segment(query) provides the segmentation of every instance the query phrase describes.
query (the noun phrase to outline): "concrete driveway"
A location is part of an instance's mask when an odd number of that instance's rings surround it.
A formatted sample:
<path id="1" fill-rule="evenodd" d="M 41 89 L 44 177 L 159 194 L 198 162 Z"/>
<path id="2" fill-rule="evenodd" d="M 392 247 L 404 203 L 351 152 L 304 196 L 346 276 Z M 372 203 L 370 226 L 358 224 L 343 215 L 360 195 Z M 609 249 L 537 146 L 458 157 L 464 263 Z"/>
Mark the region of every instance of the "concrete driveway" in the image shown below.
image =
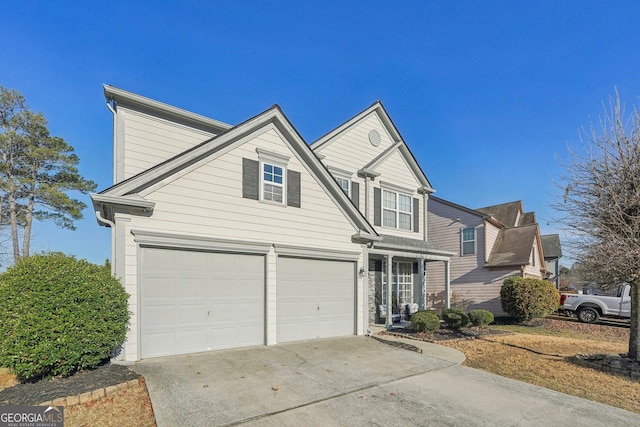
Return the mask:
<path id="1" fill-rule="evenodd" d="M 218 425 L 295 426 L 393 426 L 398 425 L 461 426 L 521 426 L 592 425 L 625 426 L 640 424 L 640 415 L 461 366 L 464 356 L 455 350 L 434 344 L 405 341 L 422 348 L 423 354 L 385 344 L 366 337 L 349 337 L 235 350 L 220 351 L 146 360 L 136 364 L 133 369 L 145 376 L 158 426 L 214 426 Z"/>

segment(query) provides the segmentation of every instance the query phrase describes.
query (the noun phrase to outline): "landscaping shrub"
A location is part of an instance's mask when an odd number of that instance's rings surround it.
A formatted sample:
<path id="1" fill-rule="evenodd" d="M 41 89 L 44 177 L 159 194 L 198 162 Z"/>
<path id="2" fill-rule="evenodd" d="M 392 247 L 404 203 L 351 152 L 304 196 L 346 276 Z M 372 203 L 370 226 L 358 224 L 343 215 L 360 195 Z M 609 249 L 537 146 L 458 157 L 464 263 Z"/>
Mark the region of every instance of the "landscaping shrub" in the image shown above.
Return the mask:
<path id="1" fill-rule="evenodd" d="M 24 381 L 55 376 L 68 376 L 79 370 L 90 369 L 109 359 L 124 341 L 127 329 L 128 316 L 127 295 L 120 283 L 105 266 L 100 266 L 59 253 L 48 253 L 25 258 L 0 275 L 0 364 L 10 368 Z"/>
<path id="2" fill-rule="evenodd" d="M 487 310 L 481 309 L 474 309 L 469 312 L 468 315 L 470 321 L 474 326 L 481 327 L 485 327 L 494 322 L 494 315 Z"/>
<path id="3" fill-rule="evenodd" d="M 505 312 L 514 317 L 516 321 L 521 322 L 531 320 L 535 318 L 543 317 L 555 311 L 558 307 L 560 295 L 552 282 L 531 278 L 511 277 L 504 280 L 500 293 L 502 308 Z"/>
<path id="4" fill-rule="evenodd" d="M 442 317 L 447 326 L 453 330 L 457 330 L 468 325 L 469 323 L 469 318 L 462 310 L 453 308 L 444 309 L 442 313 Z"/>
<path id="5" fill-rule="evenodd" d="M 419 332 L 432 332 L 438 330 L 440 327 L 440 320 L 436 312 L 429 310 L 422 310 L 415 313 L 411 316 L 411 324 L 413 328 Z"/>

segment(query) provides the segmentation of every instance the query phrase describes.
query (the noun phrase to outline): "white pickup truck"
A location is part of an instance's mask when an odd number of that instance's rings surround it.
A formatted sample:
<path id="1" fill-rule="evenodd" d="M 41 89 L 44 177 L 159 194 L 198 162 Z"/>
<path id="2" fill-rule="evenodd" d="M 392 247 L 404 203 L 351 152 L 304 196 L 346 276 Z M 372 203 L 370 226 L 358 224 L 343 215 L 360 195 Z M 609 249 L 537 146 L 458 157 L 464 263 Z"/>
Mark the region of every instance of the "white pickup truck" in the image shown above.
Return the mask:
<path id="1" fill-rule="evenodd" d="M 627 284 L 623 284 L 618 287 L 618 291 L 616 296 L 591 295 L 585 294 L 562 293 L 560 301 L 560 310 L 576 315 L 581 322 L 588 323 L 596 322 L 600 316 L 624 317 L 629 318 L 630 316 L 631 300 L 630 293 L 631 286 Z"/>

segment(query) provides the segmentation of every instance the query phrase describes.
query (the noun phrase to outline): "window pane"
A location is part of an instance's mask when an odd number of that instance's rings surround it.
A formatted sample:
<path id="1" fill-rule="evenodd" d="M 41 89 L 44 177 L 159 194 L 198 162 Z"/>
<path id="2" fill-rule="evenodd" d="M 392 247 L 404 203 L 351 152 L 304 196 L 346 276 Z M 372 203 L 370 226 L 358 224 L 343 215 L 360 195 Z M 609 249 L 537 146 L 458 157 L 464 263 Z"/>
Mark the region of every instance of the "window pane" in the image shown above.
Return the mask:
<path id="1" fill-rule="evenodd" d="M 270 173 L 274 172 L 273 171 L 273 166 L 268 164 L 264 164 L 264 171 Z"/>
<path id="2" fill-rule="evenodd" d="M 396 201 L 396 193 L 385 190 L 383 190 L 383 193 L 384 203 L 383 207 L 387 209 L 391 209 L 395 210 L 397 208 Z"/>
<path id="3" fill-rule="evenodd" d="M 402 212 L 412 213 L 412 198 L 408 196 L 400 194 L 399 197 L 399 210 Z"/>
<path id="4" fill-rule="evenodd" d="M 275 175 L 280 175 L 278 176 L 282 177 L 282 168 L 274 166 L 273 167 L 273 171 Z"/>
<path id="5" fill-rule="evenodd" d="M 402 229 L 407 230 L 411 230 L 412 228 L 411 214 L 400 213 L 399 216 L 399 228 Z"/>
<path id="6" fill-rule="evenodd" d="M 395 228 L 396 226 L 396 213 L 397 212 L 384 209 L 383 212 L 383 226 L 387 227 L 391 227 Z"/>
<path id="7" fill-rule="evenodd" d="M 471 241 L 475 240 L 475 229 L 473 228 L 467 228 L 462 230 L 463 236 L 463 241 Z"/>
<path id="8" fill-rule="evenodd" d="M 282 184 L 282 176 L 274 175 L 274 182 L 280 184 Z"/>
<path id="9" fill-rule="evenodd" d="M 475 245 L 473 241 L 469 242 L 463 242 L 463 255 L 467 255 L 474 254 L 475 252 Z"/>

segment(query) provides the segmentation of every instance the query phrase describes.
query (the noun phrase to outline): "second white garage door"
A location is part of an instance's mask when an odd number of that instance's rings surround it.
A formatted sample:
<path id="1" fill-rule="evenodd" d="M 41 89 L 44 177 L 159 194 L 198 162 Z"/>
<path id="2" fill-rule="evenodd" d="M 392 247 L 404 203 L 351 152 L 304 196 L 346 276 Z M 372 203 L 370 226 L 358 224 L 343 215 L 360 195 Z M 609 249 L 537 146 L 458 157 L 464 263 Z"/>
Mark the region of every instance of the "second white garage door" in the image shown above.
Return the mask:
<path id="1" fill-rule="evenodd" d="M 141 357 L 154 357 L 264 344 L 264 256 L 258 255 L 207 252 L 154 248 L 143 248 L 141 254 L 141 317 Z"/>
<path id="2" fill-rule="evenodd" d="M 280 256 L 277 263 L 277 339 L 278 343 L 312 339 L 353 335 L 355 331 L 355 262 L 327 260 L 292 258 Z"/>

